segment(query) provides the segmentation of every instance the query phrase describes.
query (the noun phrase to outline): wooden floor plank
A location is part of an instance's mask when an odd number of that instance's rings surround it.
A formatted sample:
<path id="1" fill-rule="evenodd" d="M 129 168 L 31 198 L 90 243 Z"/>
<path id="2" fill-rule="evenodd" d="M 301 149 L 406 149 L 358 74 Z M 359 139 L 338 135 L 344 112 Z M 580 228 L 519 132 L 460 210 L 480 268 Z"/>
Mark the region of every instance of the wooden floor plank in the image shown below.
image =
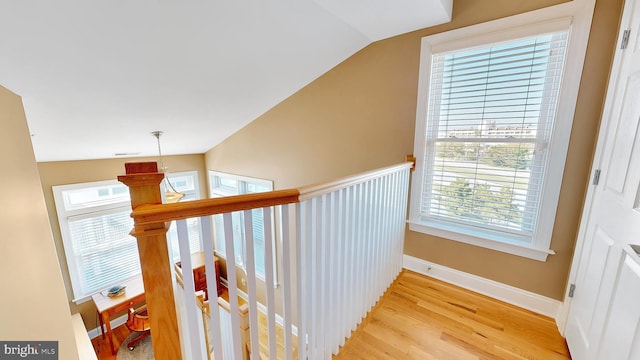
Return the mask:
<path id="1" fill-rule="evenodd" d="M 109 342 L 107 338 L 103 339 L 101 335 L 91 340 L 97 355 L 98 360 L 116 360 L 116 354 L 111 354 Z M 118 350 L 121 344 L 131 333 L 125 325 L 122 325 L 113 329 L 113 336 L 115 349 Z"/>
<path id="2" fill-rule="evenodd" d="M 462 359 L 549 359 L 566 360 L 570 359 L 566 343 L 559 333 L 553 319 L 535 313 L 407 270 L 401 273 L 376 306 L 341 349 L 335 359 L 352 359 L 360 351 L 366 351 L 370 358 L 401 359 L 407 358 L 441 360 Z M 380 343 L 385 346 L 379 353 Z"/>
<path id="3" fill-rule="evenodd" d="M 374 360 L 381 359 L 460 360 L 522 360 L 571 360 L 566 343 L 559 333 L 553 319 L 535 313 L 410 271 L 404 270 L 373 309 L 352 334 L 334 359 Z M 112 360 L 116 358 L 110 354 L 107 342 L 98 337 L 93 342 L 100 360 Z M 124 325 L 114 330 L 117 346 L 130 334 Z"/>

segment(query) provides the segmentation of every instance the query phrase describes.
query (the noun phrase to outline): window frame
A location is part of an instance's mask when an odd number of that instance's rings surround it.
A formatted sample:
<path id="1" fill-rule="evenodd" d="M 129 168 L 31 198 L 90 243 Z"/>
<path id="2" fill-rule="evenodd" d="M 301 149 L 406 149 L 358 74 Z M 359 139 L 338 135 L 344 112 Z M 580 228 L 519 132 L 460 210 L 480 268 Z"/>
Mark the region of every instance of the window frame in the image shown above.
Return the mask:
<path id="1" fill-rule="evenodd" d="M 193 184 L 193 190 L 187 190 L 181 189 L 179 185 L 172 183 L 175 189 L 185 195 L 180 201 L 188 201 L 191 194 L 194 200 L 201 199 L 200 190 L 198 171 L 196 170 L 189 171 L 185 171 L 166 173 L 167 181 L 171 182 L 171 178 L 187 177 L 191 177 Z M 171 226 L 167 232 L 167 236 L 171 246 L 169 248 L 172 261 L 179 261 L 180 257 L 177 239 L 177 230 L 176 226 Z M 197 227 L 199 234 L 198 245 L 197 249 L 190 248 L 192 253 L 203 250 L 203 234 L 199 218 L 189 218 L 187 221 L 188 230 L 190 221 L 197 221 Z M 165 201 L 165 194 L 162 192 L 163 202 Z M 191 242 L 190 240 L 190 245 L 194 245 Z M 167 186 L 163 184 L 163 188 Z M 176 222 L 172 222 L 173 225 Z"/>
<path id="2" fill-rule="evenodd" d="M 73 301 L 78 304 L 88 301 L 91 297 L 92 293 L 87 293 L 81 292 L 81 281 L 79 272 L 79 266 L 76 260 L 76 255 L 73 249 L 74 245 L 69 224 L 70 218 L 89 218 L 93 215 L 100 215 L 117 211 L 131 211 L 129 192 L 127 191 L 125 199 L 116 202 L 103 204 L 89 207 L 80 207 L 72 209 L 67 209 L 66 192 L 80 189 L 107 186 L 127 186 L 115 180 L 100 181 L 52 186 L 54 198 L 63 245 L 66 258 L 68 271 L 71 282 L 72 292 L 74 297 Z M 121 280 L 124 281 L 132 277 L 128 277 Z"/>
<path id="3" fill-rule="evenodd" d="M 71 292 L 74 297 L 72 301 L 78 304 L 91 300 L 91 295 L 105 289 L 96 289 L 95 291 L 81 292 L 82 283 L 73 243 L 69 220 L 76 219 L 85 219 L 117 212 L 126 211 L 129 215 L 131 211 L 130 195 L 127 186 L 116 180 L 105 180 L 52 186 L 54 200 L 67 266 L 72 288 Z M 118 201 L 110 202 L 96 202 L 94 206 L 76 206 L 69 209 L 66 192 L 86 188 L 104 187 L 125 187 L 125 191 Z M 192 176 L 194 185 L 193 195 L 200 199 L 200 192 L 198 174 L 195 170 L 167 174 L 167 177 Z M 138 271 L 136 275 L 123 277 L 116 282 L 123 282 L 141 274 Z M 202 231 L 199 226 L 200 239 L 202 239 Z M 200 248 L 202 248 L 202 240 L 200 241 Z M 170 246 L 169 251 L 174 255 Z M 131 240 L 136 243 L 135 237 Z"/>
<path id="4" fill-rule="evenodd" d="M 593 9 L 593 4 L 583 1 L 574 1 L 568 3 L 481 24 L 424 37 L 421 43 L 420 65 L 414 148 L 416 159 L 416 168 L 412 178 L 412 190 L 410 199 L 409 224 L 410 230 L 537 260 L 546 261 L 548 255 L 556 253 L 550 248 L 552 234 L 571 132 Z M 432 54 L 463 49 L 533 36 L 568 28 L 569 32 L 564 72 L 557 104 L 556 119 L 549 149 L 549 157 L 538 219 L 531 243 L 526 244 L 513 238 L 495 236 L 475 229 L 471 231 L 465 226 L 459 226 L 452 222 L 440 222 L 426 221 L 422 218 L 421 205 L 426 166 L 424 162 L 429 160 L 425 158 L 430 74 Z"/>
<path id="5" fill-rule="evenodd" d="M 237 175 L 214 170 L 208 170 L 209 190 L 209 198 L 242 194 L 246 194 L 246 192 L 242 192 L 240 188 L 245 187 L 249 184 L 266 187 L 273 191 L 274 188 L 273 181 L 245 176 Z M 278 286 L 276 240 L 275 236 L 276 232 L 275 225 L 276 221 L 273 208 L 270 209 L 272 222 L 271 227 L 272 235 L 273 263 L 274 287 Z M 220 190 L 220 186 L 216 185 L 220 182 L 215 177 L 236 181 L 236 188 L 238 192 L 234 193 L 228 189 Z M 227 259 L 226 252 L 218 248 L 215 237 L 215 229 L 214 231 L 214 253 L 223 259 Z M 263 274 L 256 267 L 256 277 L 262 281 L 266 281 L 266 266 Z M 242 244 L 243 251 L 241 267 L 246 270 L 246 261 L 245 257 L 246 253 L 244 249 L 244 240 Z M 256 252 L 254 248 L 254 256 Z M 215 218 L 213 222 L 215 225 Z"/>

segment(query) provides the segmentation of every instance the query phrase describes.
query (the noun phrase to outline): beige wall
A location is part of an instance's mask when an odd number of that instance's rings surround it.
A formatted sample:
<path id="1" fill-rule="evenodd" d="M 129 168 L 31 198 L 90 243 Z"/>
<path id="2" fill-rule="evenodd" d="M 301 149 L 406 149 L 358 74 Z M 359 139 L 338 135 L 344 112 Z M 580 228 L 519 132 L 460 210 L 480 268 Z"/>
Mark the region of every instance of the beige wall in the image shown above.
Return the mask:
<path id="1" fill-rule="evenodd" d="M 42 162 L 37 164 L 44 193 L 51 227 L 66 289 L 66 298 L 72 313 L 81 313 L 88 330 L 97 327 L 96 309 L 91 301 L 78 304 L 74 304 L 70 279 L 53 196 L 52 186 L 86 182 L 116 179 L 118 175 L 122 175 L 125 171 L 124 166 L 125 162 L 155 161 L 158 159 L 154 158 L 134 158 L 56 162 Z M 207 196 L 207 186 L 204 162 L 204 154 L 199 155 L 163 156 L 163 162 L 171 172 L 189 171 L 194 170 L 198 171 L 199 177 L 200 193 L 203 198 Z"/>
<path id="2" fill-rule="evenodd" d="M 403 161 L 405 155 L 413 152 L 420 41 L 426 35 L 483 22 L 564 2 L 560 0 L 455 0 L 452 22 L 374 43 L 365 48 L 284 101 L 219 145 L 206 153 L 206 166 L 210 169 L 274 180 L 277 189 L 309 184 Z M 413 256 L 557 299 L 562 298 L 574 247 L 579 218 L 589 176 L 589 171 L 616 34 L 622 0 L 599 0 L 596 7 L 563 184 L 551 246 L 557 252 L 544 263 L 410 231 L 406 232 L 405 253 Z"/>
<path id="3" fill-rule="evenodd" d="M 3 231 L 0 246 L 2 277 L 1 288 L 5 290 L 0 298 L 0 340 L 7 341 L 59 341 L 59 359 L 78 359 L 75 337 L 73 332 L 71 316 L 67 303 L 59 264 L 56 258 L 53 238 L 49 223 L 29 131 L 20 97 L 0 86 L 0 162 L 2 166 L 0 177 L 4 192 L 0 214 L 0 227 Z"/>

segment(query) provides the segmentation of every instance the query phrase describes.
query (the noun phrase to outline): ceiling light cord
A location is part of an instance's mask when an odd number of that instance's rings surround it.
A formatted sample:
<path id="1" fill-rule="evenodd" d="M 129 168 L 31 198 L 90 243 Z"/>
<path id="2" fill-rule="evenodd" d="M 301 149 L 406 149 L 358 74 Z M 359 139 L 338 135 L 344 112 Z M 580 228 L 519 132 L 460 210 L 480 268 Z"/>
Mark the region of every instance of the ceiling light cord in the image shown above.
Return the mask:
<path id="1" fill-rule="evenodd" d="M 161 148 L 160 141 L 160 136 L 164 133 L 161 131 L 154 131 L 150 133 L 155 137 L 156 137 L 157 141 L 158 150 L 160 167 L 161 171 L 165 174 L 165 181 L 174 193 L 179 193 L 174 187 L 171 183 L 167 177 L 168 173 L 167 169 L 164 165 Z"/>
<path id="2" fill-rule="evenodd" d="M 159 160 L 161 172 L 165 173 L 165 168 L 164 166 L 161 148 L 160 141 L 160 136 L 164 133 L 161 131 L 154 131 L 150 133 L 155 137 L 156 137 L 157 141 L 158 152 L 159 156 Z"/>

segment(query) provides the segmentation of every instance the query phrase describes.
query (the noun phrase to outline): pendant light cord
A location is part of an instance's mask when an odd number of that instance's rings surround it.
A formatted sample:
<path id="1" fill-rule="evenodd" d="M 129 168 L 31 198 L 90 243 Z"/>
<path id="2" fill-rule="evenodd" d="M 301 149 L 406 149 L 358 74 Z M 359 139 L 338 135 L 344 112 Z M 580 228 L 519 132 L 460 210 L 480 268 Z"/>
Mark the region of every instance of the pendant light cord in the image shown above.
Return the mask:
<path id="1" fill-rule="evenodd" d="M 174 193 L 179 193 L 173 186 L 169 180 L 167 176 L 168 174 L 167 168 L 165 168 L 163 160 L 160 142 L 160 136 L 164 133 L 161 131 L 154 131 L 151 133 L 157 140 L 158 151 L 159 157 L 159 161 L 161 170 L 165 175 L 165 179 L 164 179 L 168 185 Z"/>

